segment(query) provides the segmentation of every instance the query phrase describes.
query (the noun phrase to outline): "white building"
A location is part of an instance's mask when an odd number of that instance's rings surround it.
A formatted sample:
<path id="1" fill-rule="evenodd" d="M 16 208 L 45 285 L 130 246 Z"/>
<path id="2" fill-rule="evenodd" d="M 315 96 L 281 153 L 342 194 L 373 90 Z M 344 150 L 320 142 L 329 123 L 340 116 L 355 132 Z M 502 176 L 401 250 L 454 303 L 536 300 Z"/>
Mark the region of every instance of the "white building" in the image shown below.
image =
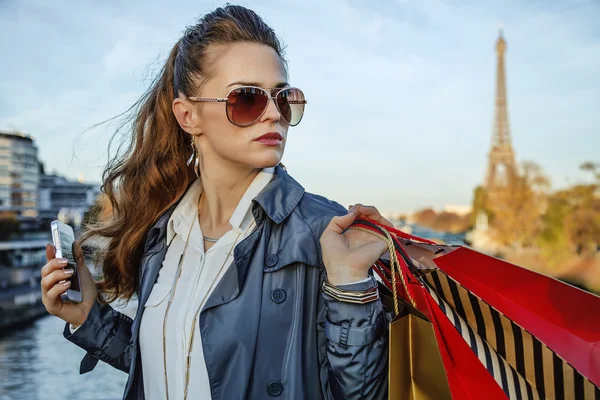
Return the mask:
<path id="1" fill-rule="evenodd" d="M 44 229 L 49 226 L 50 221 L 58 219 L 71 224 L 76 228 L 80 225 L 84 215 L 94 203 L 100 192 L 100 185 L 71 181 L 56 175 L 45 175 L 37 156 L 38 150 L 33 138 L 19 132 L 10 132 L 0 131 L 0 214 L 14 215 L 20 221 L 20 227 L 22 231 L 36 230 L 40 228 Z"/>
<path id="2" fill-rule="evenodd" d="M 43 174 L 40 178 L 39 193 L 39 217 L 44 223 L 48 223 L 53 220 L 58 219 L 66 223 L 70 223 L 77 229 L 80 225 L 84 215 L 88 211 L 100 194 L 100 184 L 87 184 L 74 181 L 70 181 L 63 177 L 55 175 L 47 175 Z"/>
<path id="3" fill-rule="evenodd" d="M 14 214 L 24 228 L 30 225 L 35 225 L 38 214 L 37 205 L 37 194 L 39 182 L 39 162 L 37 156 L 37 149 L 32 138 L 19 132 L 10 132 L 0 131 L 0 212 L 4 214 Z"/>
<path id="4" fill-rule="evenodd" d="M 472 206 L 468 205 L 447 205 L 443 207 L 442 211 L 445 212 L 452 213 L 456 214 L 460 216 L 464 216 L 468 214 L 472 211 Z"/>

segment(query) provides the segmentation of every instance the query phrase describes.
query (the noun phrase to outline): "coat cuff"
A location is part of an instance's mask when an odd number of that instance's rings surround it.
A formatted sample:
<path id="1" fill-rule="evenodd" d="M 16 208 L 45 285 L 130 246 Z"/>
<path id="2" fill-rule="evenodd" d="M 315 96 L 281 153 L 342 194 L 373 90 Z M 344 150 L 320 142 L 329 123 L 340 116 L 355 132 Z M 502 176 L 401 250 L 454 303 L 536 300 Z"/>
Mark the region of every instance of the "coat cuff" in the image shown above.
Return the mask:
<path id="1" fill-rule="evenodd" d="M 78 328 L 72 329 L 70 323 L 66 322 L 63 331 L 63 335 L 66 339 L 88 352 L 80 363 L 80 375 L 93 370 L 99 359 L 108 363 L 114 363 L 128 347 L 129 343 L 125 334 L 122 329 L 129 321 L 123 320 L 130 318 L 113 309 L 110 305 L 100 303 L 96 300 L 92 306 L 86 320 Z M 103 323 L 104 320 L 109 320 L 112 324 Z M 111 327 L 108 330 L 103 327 Z"/>
<path id="2" fill-rule="evenodd" d="M 383 311 L 383 307 L 380 300 L 364 304 L 358 304 L 339 301 L 324 293 L 321 293 L 325 301 L 327 319 L 325 323 L 325 334 L 328 339 L 343 346 L 361 346 L 371 344 L 385 333 L 386 327 L 386 322 Z M 377 286 L 377 283 L 372 276 L 368 280 L 337 286 L 341 289 L 348 291 L 363 291 Z"/>

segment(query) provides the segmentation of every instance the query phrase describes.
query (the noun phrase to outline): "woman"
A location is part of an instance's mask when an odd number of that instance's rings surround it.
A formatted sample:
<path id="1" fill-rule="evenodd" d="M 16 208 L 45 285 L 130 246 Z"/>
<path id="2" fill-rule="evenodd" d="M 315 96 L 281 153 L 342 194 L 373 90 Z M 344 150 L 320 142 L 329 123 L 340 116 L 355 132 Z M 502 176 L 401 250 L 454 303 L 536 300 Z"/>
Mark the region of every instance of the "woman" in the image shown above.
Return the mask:
<path id="1" fill-rule="evenodd" d="M 274 32 L 250 9 L 228 5 L 206 15 L 175 44 L 160 75 L 138 105 L 130 151 L 106 170 L 103 187 L 113 206 L 112 220 L 89 228 L 78 242 L 94 236 L 108 239 L 102 254 L 103 281 L 96 284 L 84 266 L 80 244 L 75 245 L 84 299 L 80 304 L 61 303 L 60 294 L 69 288 L 60 282 L 69 277 L 50 244 L 47 249 L 48 262 L 42 269 L 43 300 L 48 312 L 66 321 L 64 336 L 88 352 L 81 365 L 81 374 L 93 369 L 99 359 L 129 374 L 123 399 L 207 398 L 228 399 L 281 397 L 291 399 L 382 399 L 387 397 L 387 358 L 386 319 L 369 268 L 386 250 L 385 244 L 367 233 L 346 230 L 358 216 L 389 224 L 374 207 L 355 205 L 349 212 L 336 203 L 306 192 L 280 165 L 289 128 L 300 123 L 305 104 L 303 92 L 289 85 L 282 48 Z M 137 298 L 136 313 L 128 316 L 109 305 L 112 300 Z"/>

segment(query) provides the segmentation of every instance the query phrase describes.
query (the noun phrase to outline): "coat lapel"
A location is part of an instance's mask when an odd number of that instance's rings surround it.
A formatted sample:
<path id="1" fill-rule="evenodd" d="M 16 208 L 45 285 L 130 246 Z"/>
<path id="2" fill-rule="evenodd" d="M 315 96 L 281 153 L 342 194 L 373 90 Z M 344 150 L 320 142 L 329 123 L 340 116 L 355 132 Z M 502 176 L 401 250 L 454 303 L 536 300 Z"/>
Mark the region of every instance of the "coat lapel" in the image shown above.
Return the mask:
<path id="1" fill-rule="evenodd" d="M 202 312 L 210 308 L 222 305 L 232 301 L 238 297 L 247 276 L 255 249 L 265 231 L 266 222 L 265 217 L 269 218 L 274 224 L 280 224 L 289 216 L 300 201 L 304 193 L 304 188 L 292 178 L 288 174 L 279 164 L 275 169 L 275 175 L 262 192 L 253 200 L 252 211 L 257 226 L 254 231 L 238 244 L 234 250 L 234 262 L 226 272 L 207 301 Z"/>

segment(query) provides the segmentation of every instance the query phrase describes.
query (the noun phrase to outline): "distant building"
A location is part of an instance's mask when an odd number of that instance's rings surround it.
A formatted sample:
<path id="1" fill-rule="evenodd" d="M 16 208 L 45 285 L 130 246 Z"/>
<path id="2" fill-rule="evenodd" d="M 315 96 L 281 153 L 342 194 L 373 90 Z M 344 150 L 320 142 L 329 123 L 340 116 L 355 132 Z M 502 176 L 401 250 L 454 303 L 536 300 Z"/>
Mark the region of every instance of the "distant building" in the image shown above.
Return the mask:
<path id="1" fill-rule="evenodd" d="M 47 228 L 52 220 L 59 219 L 78 228 L 85 214 L 94 203 L 100 193 L 100 185 L 67 180 L 63 177 L 55 175 L 46 175 L 37 155 L 38 150 L 33 138 L 20 132 L 0 131 L 0 216 L 18 219 L 20 232 L 33 231 Z"/>
<path id="2" fill-rule="evenodd" d="M 446 212 L 456 214 L 460 216 L 465 216 L 472 212 L 472 206 L 468 205 L 447 205 L 442 208 L 442 212 Z"/>
<path id="3" fill-rule="evenodd" d="M 39 193 L 39 217 L 43 225 L 49 224 L 53 220 L 57 219 L 70 224 L 78 229 L 85 214 L 95 202 L 101 193 L 99 184 L 88 184 L 75 181 L 70 181 L 63 177 L 55 175 L 47 175 L 43 174 L 40 178 Z"/>
<path id="4" fill-rule="evenodd" d="M 39 182 L 39 162 L 37 156 L 37 148 L 32 138 L 19 132 L 12 132 L 0 131 L 0 212 L 4 215 L 14 215 L 23 229 L 34 228 L 37 224 L 38 211 L 37 206 L 37 194 Z"/>

